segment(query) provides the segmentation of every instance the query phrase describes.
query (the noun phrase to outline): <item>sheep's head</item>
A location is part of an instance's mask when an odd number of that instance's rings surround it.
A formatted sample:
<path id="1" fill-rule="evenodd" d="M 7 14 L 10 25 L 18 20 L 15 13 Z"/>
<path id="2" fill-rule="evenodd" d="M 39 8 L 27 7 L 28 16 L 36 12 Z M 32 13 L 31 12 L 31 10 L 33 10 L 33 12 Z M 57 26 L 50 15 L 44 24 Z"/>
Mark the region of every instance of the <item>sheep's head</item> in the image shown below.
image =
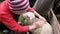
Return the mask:
<path id="1" fill-rule="evenodd" d="M 35 17 L 35 15 L 31 12 L 26 12 L 28 13 L 24 13 L 23 16 L 24 17 L 26 22 L 29 22 L 26 24 L 32 24 Z"/>

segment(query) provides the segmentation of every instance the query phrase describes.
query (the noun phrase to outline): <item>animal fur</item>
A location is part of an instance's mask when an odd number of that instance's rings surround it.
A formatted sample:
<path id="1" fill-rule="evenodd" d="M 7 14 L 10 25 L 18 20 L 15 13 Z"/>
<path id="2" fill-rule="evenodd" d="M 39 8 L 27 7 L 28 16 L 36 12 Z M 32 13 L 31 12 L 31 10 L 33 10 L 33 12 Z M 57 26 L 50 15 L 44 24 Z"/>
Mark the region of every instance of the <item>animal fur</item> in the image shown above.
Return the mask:
<path id="1" fill-rule="evenodd" d="M 50 24 L 47 22 L 42 27 L 39 27 L 39 28 L 32 30 L 31 31 L 33 34 L 52 34 L 52 28 Z M 25 22 L 26 24 L 25 25 L 30 25 L 33 24 L 33 23 L 41 20 L 35 17 L 33 13 L 30 12 L 27 12 L 27 13 L 23 14 L 24 19 L 25 18 Z M 30 19 L 30 21 L 27 20 L 25 17 L 27 16 L 27 18 L 29 18 Z M 28 22 L 27 22 L 28 21 Z"/>

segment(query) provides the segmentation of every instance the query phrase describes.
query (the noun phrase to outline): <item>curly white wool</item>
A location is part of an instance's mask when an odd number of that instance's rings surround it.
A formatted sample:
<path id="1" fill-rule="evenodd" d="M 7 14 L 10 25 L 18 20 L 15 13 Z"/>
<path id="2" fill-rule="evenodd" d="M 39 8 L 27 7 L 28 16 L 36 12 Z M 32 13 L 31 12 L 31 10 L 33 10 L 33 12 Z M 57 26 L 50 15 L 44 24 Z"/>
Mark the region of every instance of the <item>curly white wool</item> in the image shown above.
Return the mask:
<path id="1" fill-rule="evenodd" d="M 35 19 L 35 15 L 31 12 L 28 12 L 22 15 L 24 15 L 25 18 L 26 16 L 30 18 L 31 21 L 34 17 Z"/>

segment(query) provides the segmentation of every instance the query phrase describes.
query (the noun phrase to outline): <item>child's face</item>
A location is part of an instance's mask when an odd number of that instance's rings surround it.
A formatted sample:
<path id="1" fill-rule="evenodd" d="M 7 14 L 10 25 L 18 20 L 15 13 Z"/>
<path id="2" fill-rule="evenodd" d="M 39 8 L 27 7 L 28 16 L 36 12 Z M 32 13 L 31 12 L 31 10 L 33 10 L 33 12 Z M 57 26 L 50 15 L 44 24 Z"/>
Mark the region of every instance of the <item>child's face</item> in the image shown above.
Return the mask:
<path id="1" fill-rule="evenodd" d="M 20 11 L 12 11 L 13 13 L 19 15 L 25 12 L 26 12 L 26 10 L 22 10 Z"/>

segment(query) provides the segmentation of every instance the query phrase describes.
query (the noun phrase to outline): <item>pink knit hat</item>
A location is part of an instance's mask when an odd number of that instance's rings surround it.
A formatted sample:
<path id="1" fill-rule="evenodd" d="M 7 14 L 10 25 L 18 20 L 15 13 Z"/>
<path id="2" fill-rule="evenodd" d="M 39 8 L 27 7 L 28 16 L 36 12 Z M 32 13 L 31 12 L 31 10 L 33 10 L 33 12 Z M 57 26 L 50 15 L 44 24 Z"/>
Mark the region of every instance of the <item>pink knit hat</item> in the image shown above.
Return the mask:
<path id="1" fill-rule="evenodd" d="M 28 8 L 29 5 L 30 7 L 29 2 L 29 0 L 8 0 L 8 2 L 9 8 L 13 11 L 17 11 L 24 10 Z"/>

